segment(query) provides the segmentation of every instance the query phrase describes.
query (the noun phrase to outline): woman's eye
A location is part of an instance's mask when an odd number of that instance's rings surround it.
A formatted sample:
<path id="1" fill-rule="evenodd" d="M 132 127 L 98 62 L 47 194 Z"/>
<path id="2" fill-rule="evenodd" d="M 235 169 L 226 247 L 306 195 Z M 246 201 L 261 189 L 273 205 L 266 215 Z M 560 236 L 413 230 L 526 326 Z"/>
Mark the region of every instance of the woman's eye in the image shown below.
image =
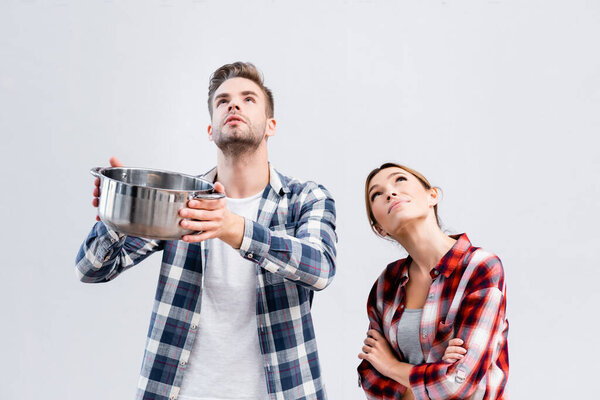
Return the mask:
<path id="1" fill-rule="evenodd" d="M 371 197 L 371 201 L 373 202 L 377 196 L 378 196 L 382 193 L 378 192 L 376 192 L 372 194 Z"/>
<path id="2" fill-rule="evenodd" d="M 406 178 L 402 176 L 399 176 L 396 180 L 396 182 L 402 181 L 406 181 Z"/>

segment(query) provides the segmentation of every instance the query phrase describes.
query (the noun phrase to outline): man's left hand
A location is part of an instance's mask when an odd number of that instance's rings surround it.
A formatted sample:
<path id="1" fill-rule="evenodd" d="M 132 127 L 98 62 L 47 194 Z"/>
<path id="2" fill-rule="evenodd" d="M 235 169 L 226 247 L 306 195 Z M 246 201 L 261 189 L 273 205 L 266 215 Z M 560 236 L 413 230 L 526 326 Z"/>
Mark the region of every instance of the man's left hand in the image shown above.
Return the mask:
<path id="1" fill-rule="evenodd" d="M 188 208 L 184 208 L 179 211 L 179 215 L 185 219 L 180 222 L 181 226 L 190 230 L 198 231 L 197 234 L 183 236 L 182 240 L 190 243 L 197 242 L 201 242 L 207 239 L 214 238 L 220 239 L 237 249 L 241 246 L 244 233 L 244 228 L 245 222 L 244 218 L 231 212 L 227 207 L 225 198 L 211 200 L 203 199 L 196 199 L 188 201 Z M 216 192 L 225 193 L 224 187 L 221 183 L 216 182 L 214 187 Z"/>

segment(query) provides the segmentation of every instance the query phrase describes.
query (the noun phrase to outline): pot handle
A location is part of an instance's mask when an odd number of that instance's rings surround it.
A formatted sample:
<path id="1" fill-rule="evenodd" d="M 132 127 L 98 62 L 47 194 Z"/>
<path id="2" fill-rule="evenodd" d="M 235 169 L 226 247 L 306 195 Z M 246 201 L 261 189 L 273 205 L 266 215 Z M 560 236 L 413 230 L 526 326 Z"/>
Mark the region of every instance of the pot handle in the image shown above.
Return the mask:
<path id="1" fill-rule="evenodd" d="M 194 193 L 190 194 L 189 199 L 210 200 L 215 200 L 220 199 L 225 197 L 225 193 L 213 192 L 211 193 Z"/>
<path id="2" fill-rule="evenodd" d="M 91 169 L 90 168 L 90 173 L 94 176 L 100 178 L 102 177 L 101 172 L 104 168 L 102 167 L 96 167 Z"/>

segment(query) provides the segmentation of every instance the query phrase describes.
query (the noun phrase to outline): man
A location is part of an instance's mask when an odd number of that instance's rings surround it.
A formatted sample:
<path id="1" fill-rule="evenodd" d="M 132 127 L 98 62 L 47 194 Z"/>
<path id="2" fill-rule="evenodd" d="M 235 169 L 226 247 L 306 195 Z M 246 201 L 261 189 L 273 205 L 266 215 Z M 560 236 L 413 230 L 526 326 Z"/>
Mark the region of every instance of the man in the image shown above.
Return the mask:
<path id="1" fill-rule="evenodd" d="M 180 211 L 183 226 L 199 233 L 185 236 L 179 241 L 161 241 L 129 237 L 107 229 L 101 221 L 96 224 L 78 252 L 76 269 L 82 282 L 107 282 L 155 252 L 163 250 L 162 264 L 137 393 L 137 399 L 153 400 L 176 399 L 186 400 L 229 399 L 325 399 L 326 395 L 323 386 L 310 310 L 314 291 L 324 289 L 331 281 L 335 272 L 335 209 L 333 200 L 325 188 L 312 182 L 301 182 L 280 174 L 268 162 L 267 141 L 275 132 L 273 97 L 253 64 L 237 62 L 223 66 L 214 72 L 210 80 L 208 104 L 211 120 L 207 135 L 217 146 L 217 167 L 203 176 L 215 182 L 215 189 L 227 195 L 226 199 L 188 201 L 188 207 Z M 111 159 L 111 166 L 121 165 L 116 159 Z M 93 196 L 100 195 L 97 185 Z"/>

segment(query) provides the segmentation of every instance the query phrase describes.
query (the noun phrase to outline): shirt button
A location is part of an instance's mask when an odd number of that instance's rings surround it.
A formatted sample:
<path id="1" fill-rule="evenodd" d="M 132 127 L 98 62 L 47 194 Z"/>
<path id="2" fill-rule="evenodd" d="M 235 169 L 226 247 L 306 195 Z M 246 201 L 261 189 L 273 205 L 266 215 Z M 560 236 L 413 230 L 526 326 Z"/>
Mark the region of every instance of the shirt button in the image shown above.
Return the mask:
<path id="1" fill-rule="evenodd" d="M 434 295 L 433 297 L 433 294 L 429 294 L 428 297 L 428 299 L 433 299 Z"/>
<path id="2" fill-rule="evenodd" d="M 250 259 L 254 258 L 253 257 L 253 253 L 248 253 L 247 257 Z"/>
<path id="3" fill-rule="evenodd" d="M 192 324 L 191 327 L 192 330 L 196 330 L 197 329 L 197 325 L 196 324 Z"/>
<path id="4" fill-rule="evenodd" d="M 439 271 L 436 269 L 434 269 L 433 273 L 436 277 L 437 276 L 439 275 Z"/>
<path id="5" fill-rule="evenodd" d="M 405 307 L 404 304 L 401 304 L 400 308 L 403 309 Z"/>
<path id="6" fill-rule="evenodd" d="M 186 361 L 185 360 L 181 360 L 180 363 L 181 366 L 185 366 L 186 365 Z"/>

